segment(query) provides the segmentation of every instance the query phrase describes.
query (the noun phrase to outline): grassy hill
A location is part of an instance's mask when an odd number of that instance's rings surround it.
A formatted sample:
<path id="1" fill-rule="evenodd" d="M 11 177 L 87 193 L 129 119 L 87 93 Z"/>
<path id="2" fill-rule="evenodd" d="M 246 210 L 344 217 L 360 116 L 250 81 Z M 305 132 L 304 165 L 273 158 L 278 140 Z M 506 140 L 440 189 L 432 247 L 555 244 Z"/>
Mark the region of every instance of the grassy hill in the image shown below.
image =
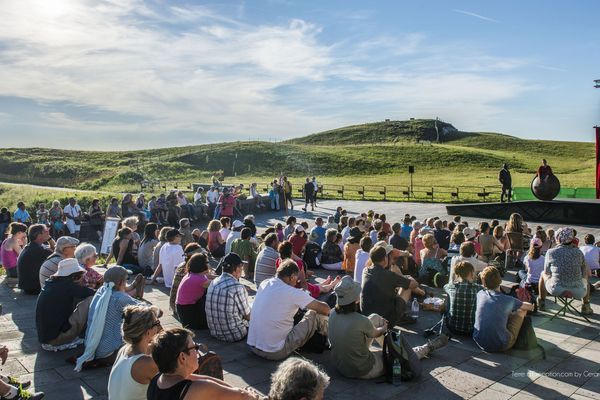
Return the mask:
<path id="1" fill-rule="evenodd" d="M 534 140 L 526 140 L 502 134 L 463 132 L 448 123 L 437 121 L 438 133 L 435 120 L 411 120 L 407 121 L 388 121 L 345 127 L 279 143 L 263 142 L 236 142 L 150 150 L 111 152 L 73 151 L 35 148 L 19 149 L 0 149 L 0 181 L 69 187 L 80 189 L 113 191 L 138 190 L 140 181 L 145 179 L 176 180 L 191 182 L 207 181 L 214 171 L 223 170 L 227 181 L 244 182 L 254 181 L 265 182 L 282 172 L 297 182 L 308 175 L 317 175 L 321 182 L 335 184 L 387 184 L 406 185 L 408 180 L 407 166 L 416 165 L 415 183 L 424 185 L 473 186 L 497 185 L 497 172 L 503 162 L 511 163 L 515 186 L 527 186 L 542 157 L 547 158 L 564 186 L 579 187 L 592 187 L 594 183 L 594 147 L 592 143 Z M 439 132 L 440 142 L 424 146 L 420 141 L 436 141 Z"/>

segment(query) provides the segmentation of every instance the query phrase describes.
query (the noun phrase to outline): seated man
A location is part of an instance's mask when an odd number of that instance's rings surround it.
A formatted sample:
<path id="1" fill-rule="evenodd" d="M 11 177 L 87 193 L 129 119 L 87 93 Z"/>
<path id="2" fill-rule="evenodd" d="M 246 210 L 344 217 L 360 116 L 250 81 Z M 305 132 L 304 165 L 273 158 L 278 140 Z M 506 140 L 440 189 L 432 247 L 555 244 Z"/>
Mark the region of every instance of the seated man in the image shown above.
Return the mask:
<path id="1" fill-rule="evenodd" d="M 503 294 L 500 289 L 502 279 L 498 270 L 490 266 L 485 268 L 481 275 L 482 282 L 485 289 L 477 292 L 477 300 L 473 338 L 480 348 L 488 352 L 495 352 L 506 351 L 512 348 L 516 341 L 524 319 L 528 311 L 533 311 L 534 307 L 532 303 L 522 302 L 514 297 Z"/>
<path id="2" fill-rule="evenodd" d="M 39 278 L 40 269 L 46 258 L 52 254 L 54 244 L 54 240 L 51 239 L 49 230 L 47 226 L 42 224 L 33 224 L 28 229 L 28 238 L 29 242 L 20 254 L 17 261 L 18 279 L 18 287 L 27 294 L 38 295 L 41 288 Z"/>
<path id="3" fill-rule="evenodd" d="M 578 248 L 572 245 L 574 238 L 573 228 L 559 228 L 554 236 L 558 246 L 548 250 L 545 257 L 544 268 L 544 272 L 541 274 L 538 286 L 539 291 L 538 304 L 538 310 L 545 310 L 545 297 L 549 294 L 553 296 L 560 296 L 566 292 L 570 292 L 573 297 L 577 299 L 583 299 L 581 314 L 594 314 L 590 304 L 590 296 L 588 280 L 591 274 L 591 272 L 585 262 L 584 256 Z"/>
<path id="4" fill-rule="evenodd" d="M 44 350 L 55 351 L 75 347 L 84 342 L 77 337 L 82 333 L 85 328 L 90 304 L 95 291 L 78 283 L 85 273 L 85 269 L 80 267 L 76 259 L 70 258 L 59 262 L 57 271 L 46 283 L 39 295 L 36 306 L 36 326 L 39 340 Z"/>
<path id="5" fill-rule="evenodd" d="M 345 276 L 336 286 L 334 290 L 337 296 L 337 303 L 329 318 L 329 337 L 332 347 L 332 356 L 336 367 L 342 375 L 350 378 L 369 379 L 380 377 L 384 375 L 385 371 L 382 352 L 383 342 L 383 336 L 388 330 L 387 321 L 377 314 L 372 314 L 367 317 L 357 312 L 361 289 L 360 284 L 352 280 L 349 276 Z M 412 348 L 421 360 L 434 350 L 448 344 L 448 338 L 445 334 L 424 345 Z M 377 340 L 382 348 L 375 351 L 369 349 L 373 340 Z"/>
<path id="6" fill-rule="evenodd" d="M 256 259 L 256 252 L 251 242 L 252 232 L 250 228 L 245 227 L 241 229 L 241 236 L 233 241 L 231 245 L 231 252 L 238 254 L 243 262 L 244 278 L 251 280 L 253 279 Z"/>
<path id="7" fill-rule="evenodd" d="M 79 242 L 79 240 L 70 236 L 61 236 L 56 242 L 54 253 L 47 257 L 41 266 L 39 272 L 39 277 L 40 287 L 43 288 L 46 282 L 51 276 L 55 274 L 58 269 L 58 264 L 61 260 L 75 257 L 75 250 Z"/>
<path id="8" fill-rule="evenodd" d="M 324 392 L 329 384 L 329 377 L 326 372 L 311 362 L 300 358 L 291 358 L 281 363 L 277 369 L 271 376 L 271 385 L 268 397 L 271 400 L 320 400 L 324 398 Z"/>
<path id="9" fill-rule="evenodd" d="M 452 258 L 451 263 L 449 279 L 449 283 L 455 281 L 456 277 L 455 269 L 455 265 L 459 262 L 465 261 L 471 264 L 473 267 L 476 275 L 483 271 L 488 265 L 487 263 L 480 260 L 477 257 L 476 251 L 473 242 L 465 241 L 460 246 L 460 255 Z"/>
<path id="10" fill-rule="evenodd" d="M 363 283 L 360 303 L 362 315 L 378 314 L 387 320 L 392 329 L 397 323 L 409 323 L 417 321 L 407 315 L 407 304 L 414 295 L 421 296 L 426 294 L 419 286 L 417 281 L 400 273 L 398 268 L 394 267 L 395 272 L 389 269 L 392 265 L 389 256 L 393 249 L 392 245 L 377 245 L 370 252 L 370 259 L 373 265 L 363 271 Z"/>
<path id="11" fill-rule="evenodd" d="M 223 270 L 221 275 L 212 281 L 207 290 L 205 307 L 208 327 L 212 336 L 220 340 L 228 342 L 235 342 L 241 340 L 246 336 L 248 329 L 248 322 L 250 319 L 250 308 L 247 290 L 239 281 L 243 270 L 242 260 L 236 253 L 229 253 L 221 262 Z"/>
<path id="12" fill-rule="evenodd" d="M 330 309 L 326 303 L 313 299 L 308 292 L 296 288 L 299 272 L 297 264 L 293 260 L 289 259 L 281 263 L 277 271 L 276 277 L 263 281 L 259 288 L 253 305 L 247 342 L 253 352 L 261 357 L 272 360 L 280 360 L 285 358 L 293 352 L 304 345 L 317 331 L 323 335 L 327 335 L 327 319 Z M 294 325 L 294 317 L 299 310 L 308 309 L 300 322 Z"/>
<path id="13" fill-rule="evenodd" d="M 451 281 L 443 287 L 448 296 L 449 303 L 445 318 L 447 322 L 448 327 L 452 333 L 471 336 L 475 320 L 477 293 L 484 288 L 473 282 L 475 275 L 474 268 L 472 264 L 466 261 L 460 261 L 455 265 L 454 270 L 458 278 L 455 282 Z"/>
<path id="14" fill-rule="evenodd" d="M 277 269 L 276 264 L 279 254 L 277 250 L 279 243 L 278 238 L 276 233 L 271 233 L 264 238 L 264 248 L 259 253 L 256 260 L 254 279 L 257 289 L 263 281 L 274 277 Z"/>

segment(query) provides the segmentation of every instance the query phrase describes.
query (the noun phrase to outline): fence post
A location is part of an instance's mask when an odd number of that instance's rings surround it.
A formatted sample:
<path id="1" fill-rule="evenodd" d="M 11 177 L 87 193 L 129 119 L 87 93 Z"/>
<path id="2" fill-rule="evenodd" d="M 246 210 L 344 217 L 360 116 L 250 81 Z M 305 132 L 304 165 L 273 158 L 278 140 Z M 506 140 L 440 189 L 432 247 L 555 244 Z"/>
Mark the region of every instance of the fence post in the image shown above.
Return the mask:
<path id="1" fill-rule="evenodd" d="M 434 189 L 432 186 L 431 191 L 431 200 L 433 203 L 434 199 Z"/>
<path id="2" fill-rule="evenodd" d="M 344 199 L 344 185 L 342 185 L 342 194 L 341 192 L 342 196 L 342 199 Z"/>
<path id="3" fill-rule="evenodd" d="M 388 200 L 386 198 L 387 187 L 386 186 L 382 187 L 384 188 L 383 193 L 384 191 L 383 197 L 384 195 L 384 201 Z"/>
<path id="4" fill-rule="evenodd" d="M 362 186 L 362 200 L 366 199 L 365 198 L 365 186 Z"/>

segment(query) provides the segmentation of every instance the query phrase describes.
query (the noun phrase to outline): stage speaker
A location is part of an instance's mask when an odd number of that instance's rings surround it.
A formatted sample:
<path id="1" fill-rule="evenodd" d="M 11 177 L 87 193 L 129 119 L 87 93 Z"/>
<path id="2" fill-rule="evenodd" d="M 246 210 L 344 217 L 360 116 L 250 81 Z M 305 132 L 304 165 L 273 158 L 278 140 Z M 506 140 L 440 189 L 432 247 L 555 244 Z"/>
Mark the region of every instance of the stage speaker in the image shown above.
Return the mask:
<path id="1" fill-rule="evenodd" d="M 415 170 L 414 166 L 409 166 L 408 169 L 408 173 L 411 174 L 415 172 Z"/>

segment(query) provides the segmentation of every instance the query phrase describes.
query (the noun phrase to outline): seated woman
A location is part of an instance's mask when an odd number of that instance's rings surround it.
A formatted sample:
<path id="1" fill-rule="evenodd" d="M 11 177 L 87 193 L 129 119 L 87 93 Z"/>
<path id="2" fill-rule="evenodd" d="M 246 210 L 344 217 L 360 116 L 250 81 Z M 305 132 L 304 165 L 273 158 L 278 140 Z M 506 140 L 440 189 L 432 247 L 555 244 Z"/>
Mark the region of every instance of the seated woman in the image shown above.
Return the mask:
<path id="1" fill-rule="evenodd" d="M 433 234 L 427 233 L 422 239 L 424 248 L 420 251 L 421 267 L 419 271 L 419 281 L 428 282 L 433 280 L 433 276 L 437 273 L 444 273 L 446 272 L 442 264 L 442 260 L 447 256 L 446 250 L 440 248 Z"/>
<path id="2" fill-rule="evenodd" d="M 361 285 L 348 276 L 344 276 L 334 289 L 337 296 L 337 301 L 335 309 L 331 311 L 329 318 L 328 334 L 331 345 L 332 358 L 336 367 L 341 374 L 349 378 L 372 379 L 383 376 L 385 372 L 382 350 L 372 351 L 370 347 L 373 341 L 377 340 L 382 347 L 383 343 L 383 335 L 388 331 L 388 322 L 378 314 L 372 314 L 367 317 L 361 314 L 358 310 L 361 291 Z M 442 335 L 425 345 L 412 348 L 421 360 L 436 349 L 442 347 L 448 343 L 447 335 Z"/>
<path id="3" fill-rule="evenodd" d="M 82 267 L 87 271 L 79 283 L 90 288 L 96 290 L 102 286 L 104 282 L 103 276 L 92 268 L 96 265 L 96 261 L 98 257 L 95 246 L 88 243 L 81 243 L 76 247 L 74 255 L 81 267 Z"/>
<path id="4" fill-rule="evenodd" d="M 521 286 L 523 287 L 527 284 L 532 285 L 537 292 L 538 288 L 538 285 L 541 275 L 544 270 L 545 258 L 541 253 L 543 242 L 538 238 L 533 238 L 530 242 L 528 254 L 524 257 L 523 262 L 526 269 L 518 271 L 518 275 L 521 280 Z"/>
<path id="5" fill-rule="evenodd" d="M 221 228 L 221 224 L 219 220 L 213 219 L 215 220 L 210 221 L 207 228 L 208 232 L 208 249 L 214 258 L 220 258 L 225 256 L 225 241 L 222 237 L 220 233 Z"/>
<path id="6" fill-rule="evenodd" d="M 133 250 L 135 243 L 133 232 L 129 227 L 124 227 L 119 229 L 116 236 L 111 245 L 111 251 L 102 266 L 107 267 L 110 260 L 114 257 L 117 265 L 123 266 L 134 273 L 140 273 L 145 271 L 139 266 L 137 256 L 133 254 Z"/>
<path id="7" fill-rule="evenodd" d="M 581 313 L 587 315 L 594 314 L 589 302 L 589 290 L 588 279 L 591 274 L 585 262 L 584 256 L 577 247 L 571 246 L 574 238 L 573 228 L 561 228 L 555 233 L 556 239 L 557 247 L 548 250 L 545 258 L 544 267 L 544 272 L 540 275 L 539 285 L 538 310 L 545 310 L 545 299 L 548 294 L 555 296 L 560 296 L 565 292 L 570 292 L 573 297 L 577 299 L 583 299 Z"/>
<path id="8" fill-rule="evenodd" d="M 480 260 L 487 262 L 491 259 L 494 258 L 494 254 L 501 253 L 502 251 L 493 235 L 490 234 L 490 227 L 489 223 L 485 222 L 480 222 L 480 234 L 475 240 L 481 245 L 481 251 Z"/>
<path id="9" fill-rule="evenodd" d="M 170 290 L 169 303 L 169 308 L 174 312 L 176 312 L 176 301 L 178 289 L 181 282 L 184 277 L 187 273 L 186 265 L 189 260 L 194 254 L 202 252 L 201 246 L 195 243 L 191 243 L 184 247 L 184 259 L 176 268 L 174 273 L 173 282 Z"/>
<path id="10" fill-rule="evenodd" d="M 157 375 L 158 368 L 151 356 L 151 349 L 150 345 L 153 339 L 162 329 L 159 319 L 160 312 L 158 308 L 141 305 L 132 305 L 125 307 L 122 317 L 122 326 L 123 338 L 126 343 L 119 351 L 110 373 L 108 384 L 108 395 L 111 400 L 146 400 L 148 385 L 153 377 Z"/>
<path id="11" fill-rule="evenodd" d="M 336 243 L 337 235 L 338 233 L 336 229 L 330 229 L 326 231 L 326 240 L 323 244 L 322 248 L 321 261 L 321 265 L 324 269 L 331 270 L 342 270 L 342 265 L 344 258 L 343 252 L 338 243 Z"/>
<path id="12" fill-rule="evenodd" d="M 205 305 L 206 298 L 205 293 L 211 282 L 216 276 L 210 274 L 208 259 L 205 253 L 196 253 L 191 256 L 185 265 L 186 274 L 181 281 L 177 290 L 176 303 L 176 309 L 179 320 L 183 327 L 191 329 L 208 329 L 206 318 Z"/>
<path id="13" fill-rule="evenodd" d="M 144 227 L 144 234 L 139 247 L 138 252 L 138 262 L 139 266 L 145 270 L 148 275 L 154 268 L 154 261 L 153 259 L 154 249 L 159 242 L 157 235 L 159 231 L 157 223 L 151 222 Z"/>
<path id="14" fill-rule="evenodd" d="M 360 248 L 360 242 L 362 238 L 362 232 L 357 228 L 355 227 L 350 230 L 348 238 L 344 246 L 344 255 L 343 268 L 349 276 L 353 276 L 356 264 L 356 254 Z"/>
<path id="15" fill-rule="evenodd" d="M 27 227 L 25 224 L 17 222 L 13 222 L 9 224 L 8 233 L 8 237 L 0 244 L 0 259 L 7 275 L 10 278 L 17 278 L 17 260 L 23 248 L 26 243 Z"/>
<path id="16" fill-rule="evenodd" d="M 477 292 L 477 300 L 473 338 L 479 347 L 488 352 L 495 352 L 506 351 L 512 348 L 516 341 L 524 319 L 528 311 L 533 311 L 534 307 L 532 303 L 522 302 L 514 297 L 503 294 L 500 287 L 502 279 L 498 270 L 493 266 L 487 266 L 482 273 L 481 278 L 485 289 Z"/>
<path id="17" fill-rule="evenodd" d="M 475 275 L 476 276 L 484 270 L 488 265 L 487 263 L 482 261 L 478 259 L 475 249 L 472 242 L 466 241 L 461 244 L 460 249 L 460 255 L 452 258 L 450 268 L 450 272 L 449 281 L 452 282 L 456 279 L 456 275 L 454 270 L 457 263 L 464 261 L 468 262 L 474 267 Z"/>
<path id="18" fill-rule="evenodd" d="M 154 339 L 152 345 L 152 357 L 159 370 L 159 374 L 152 378 L 147 391 L 147 400 L 177 399 L 182 400 L 218 399 L 223 400 L 255 400 L 262 399 L 260 395 L 252 389 L 241 389 L 233 387 L 221 380 L 206 376 L 193 374 L 198 368 L 198 352 L 199 346 L 193 340 L 193 332 L 183 328 L 171 328 L 159 333 Z"/>
<path id="19" fill-rule="evenodd" d="M 445 315 L 448 327 L 452 333 L 471 336 L 473 331 L 475 319 L 476 303 L 477 293 L 484 288 L 480 285 L 474 283 L 475 275 L 475 271 L 473 265 L 467 261 L 460 261 L 454 267 L 454 271 L 457 277 L 456 281 L 451 281 L 443 287 L 448 296 L 449 305 Z"/>
<path id="20" fill-rule="evenodd" d="M 126 294 L 128 273 L 126 269 L 120 266 L 113 266 L 107 270 L 104 276 L 104 284 L 95 294 L 90 305 L 87 321 L 87 327 L 84 354 L 77 359 L 76 371 L 80 371 L 86 362 L 93 362 L 98 365 L 111 365 L 117 357 L 117 353 L 123 342 L 120 327 L 124 308 L 129 305 L 138 305 L 142 303 Z"/>
<path id="21" fill-rule="evenodd" d="M 318 400 L 323 399 L 325 390 L 329 384 L 329 377 L 327 373 L 310 361 L 301 358 L 291 357 L 281 363 L 276 370 L 271 376 L 271 385 L 268 397 L 269 400 L 295 400 L 299 399 L 308 400 Z"/>
<path id="22" fill-rule="evenodd" d="M 52 203 L 52 206 L 49 211 L 49 215 L 51 226 L 51 232 L 53 239 L 57 240 L 63 233 L 65 226 L 64 219 L 65 221 L 63 210 L 59 201 L 55 199 Z"/>
<path id="23" fill-rule="evenodd" d="M 340 279 L 337 276 L 333 281 L 330 275 L 322 284 L 313 284 L 306 281 L 306 271 L 304 262 L 293 253 L 293 246 L 289 241 L 285 241 L 279 245 L 278 250 L 280 256 L 276 261 L 276 268 L 278 268 L 282 262 L 288 259 L 292 259 L 296 264 L 299 270 L 298 282 L 296 287 L 303 288 L 307 290 L 313 298 L 318 298 L 321 293 L 329 293 Z"/>

